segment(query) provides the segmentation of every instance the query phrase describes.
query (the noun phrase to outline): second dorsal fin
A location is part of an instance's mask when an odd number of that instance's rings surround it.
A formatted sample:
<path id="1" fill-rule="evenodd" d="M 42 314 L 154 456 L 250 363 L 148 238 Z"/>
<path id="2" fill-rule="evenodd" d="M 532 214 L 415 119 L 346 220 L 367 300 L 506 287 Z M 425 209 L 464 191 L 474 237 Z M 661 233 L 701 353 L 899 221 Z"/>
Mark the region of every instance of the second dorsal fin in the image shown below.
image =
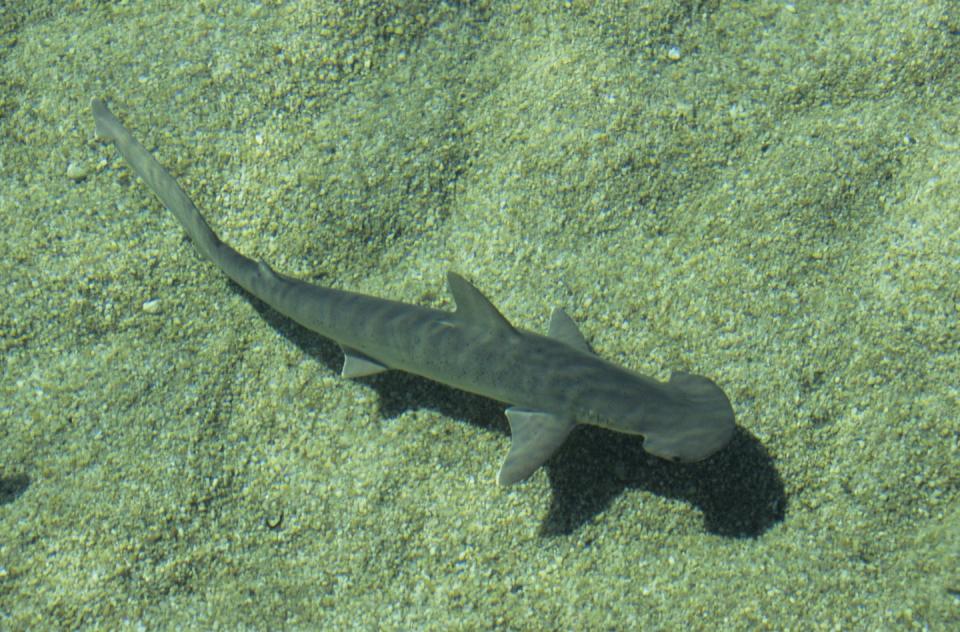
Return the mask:
<path id="1" fill-rule="evenodd" d="M 475 287 L 460 275 L 451 271 L 447 275 L 448 285 L 456 303 L 455 317 L 471 323 L 480 324 L 492 328 L 505 328 L 514 329 L 507 320 L 487 298 Z"/>

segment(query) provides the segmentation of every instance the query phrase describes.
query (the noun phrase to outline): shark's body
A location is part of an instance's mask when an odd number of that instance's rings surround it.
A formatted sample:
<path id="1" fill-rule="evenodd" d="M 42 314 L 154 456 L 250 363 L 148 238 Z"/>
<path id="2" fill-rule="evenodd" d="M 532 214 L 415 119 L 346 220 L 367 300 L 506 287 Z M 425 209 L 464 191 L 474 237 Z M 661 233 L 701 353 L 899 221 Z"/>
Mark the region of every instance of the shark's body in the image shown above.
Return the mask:
<path id="1" fill-rule="evenodd" d="M 664 384 L 606 361 L 593 354 L 573 321 L 560 309 L 553 313 L 548 337 L 514 327 L 472 284 L 453 272 L 448 273 L 448 283 L 458 309 L 448 312 L 314 285 L 273 272 L 268 265 L 243 256 L 217 237 L 179 185 L 98 99 L 91 103 L 98 134 L 114 142 L 127 162 L 178 219 L 198 249 L 236 283 L 284 315 L 341 345 L 346 356 L 342 375 L 353 378 L 395 368 L 510 404 L 507 411 L 513 442 L 497 478 L 502 486 L 526 479 L 558 449 L 577 422 L 644 437 L 644 449 L 669 460 L 694 461 L 706 458 L 727 444 L 734 431 L 734 413 L 724 392 L 708 378 L 677 372 Z"/>

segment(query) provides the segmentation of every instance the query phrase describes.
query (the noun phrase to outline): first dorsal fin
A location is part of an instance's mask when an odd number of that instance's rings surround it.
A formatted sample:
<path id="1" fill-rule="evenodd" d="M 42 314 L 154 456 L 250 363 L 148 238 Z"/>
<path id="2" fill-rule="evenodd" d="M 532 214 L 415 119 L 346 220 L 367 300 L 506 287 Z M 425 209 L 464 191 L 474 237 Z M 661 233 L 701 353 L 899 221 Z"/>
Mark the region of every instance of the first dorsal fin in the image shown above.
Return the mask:
<path id="1" fill-rule="evenodd" d="M 588 343 L 571 317 L 562 308 L 557 308 L 553 311 L 550 323 L 548 336 L 581 351 L 592 352 Z"/>
<path id="2" fill-rule="evenodd" d="M 513 329 L 509 322 L 497 309 L 478 289 L 457 273 L 450 271 L 447 275 L 448 285 L 456 303 L 455 315 L 459 318 L 471 323 L 482 324 L 488 327 Z"/>

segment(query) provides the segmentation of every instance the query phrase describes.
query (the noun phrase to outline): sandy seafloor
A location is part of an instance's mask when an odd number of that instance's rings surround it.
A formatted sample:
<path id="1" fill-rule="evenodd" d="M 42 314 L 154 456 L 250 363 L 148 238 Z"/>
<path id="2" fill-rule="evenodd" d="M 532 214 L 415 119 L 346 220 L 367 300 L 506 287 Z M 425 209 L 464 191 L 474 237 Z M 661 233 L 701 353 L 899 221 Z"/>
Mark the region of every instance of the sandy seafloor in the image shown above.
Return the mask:
<path id="1" fill-rule="evenodd" d="M 241 2 L 5 3 L 0 12 L 0 349 L 0 629 L 200 629 L 959 629 L 960 611 L 960 3 L 886 2 Z M 453 268 L 475 281 L 514 324 L 543 332 L 552 307 L 566 308 L 601 355 L 662 380 L 680 369 L 710 376 L 726 390 L 737 412 L 738 434 L 727 448 L 700 465 L 671 465 L 645 455 L 638 439 L 584 428 L 528 482 L 503 490 L 493 480 L 510 439 L 500 405 L 396 373 L 352 382 L 339 377 L 340 350 L 247 297 L 197 254 L 179 227 L 108 145 L 94 138 L 89 99 L 99 95 L 184 184 L 225 240 L 280 270 L 319 283 L 449 309 L 443 274 Z"/>

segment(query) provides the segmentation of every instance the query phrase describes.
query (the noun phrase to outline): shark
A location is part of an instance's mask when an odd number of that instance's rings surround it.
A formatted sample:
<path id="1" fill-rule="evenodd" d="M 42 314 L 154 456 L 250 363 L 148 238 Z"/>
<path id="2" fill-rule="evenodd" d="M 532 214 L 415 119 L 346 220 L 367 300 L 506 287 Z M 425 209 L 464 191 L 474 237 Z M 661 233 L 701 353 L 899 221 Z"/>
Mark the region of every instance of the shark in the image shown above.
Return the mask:
<path id="1" fill-rule="evenodd" d="M 511 433 L 511 444 L 496 479 L 502 487 L 525 480 L 553 456 L 578 424 L 591 425 L 642 438 L 644 451 L 672 462 L 694 462 L 708 458 L 728 444 L 735 430 L 735 415 L 727 395 L 707 377 L 676 371 L 663 383 L 595 355 L 577 325 L 561 308 L 552 312 L 547 336 L 513 326 L 485 295 L 458 273 L 448 271 L 446 280 L 455 303 L 455 311 L 440 310 L 313 284 L 274 271 L 266 262 L 245 256 L 220 239 L 179 184 L 117 118 L 102 99 L 92 99 L 91 106 L 97 136 L 113 143 L 128 165 L 177 219 L 197 249 L 241 288 L 300 325 L 338 343 L 345 355 L 341 375 L 350 379 L 392 370 L 403 371 L 504 403 Z"/>

